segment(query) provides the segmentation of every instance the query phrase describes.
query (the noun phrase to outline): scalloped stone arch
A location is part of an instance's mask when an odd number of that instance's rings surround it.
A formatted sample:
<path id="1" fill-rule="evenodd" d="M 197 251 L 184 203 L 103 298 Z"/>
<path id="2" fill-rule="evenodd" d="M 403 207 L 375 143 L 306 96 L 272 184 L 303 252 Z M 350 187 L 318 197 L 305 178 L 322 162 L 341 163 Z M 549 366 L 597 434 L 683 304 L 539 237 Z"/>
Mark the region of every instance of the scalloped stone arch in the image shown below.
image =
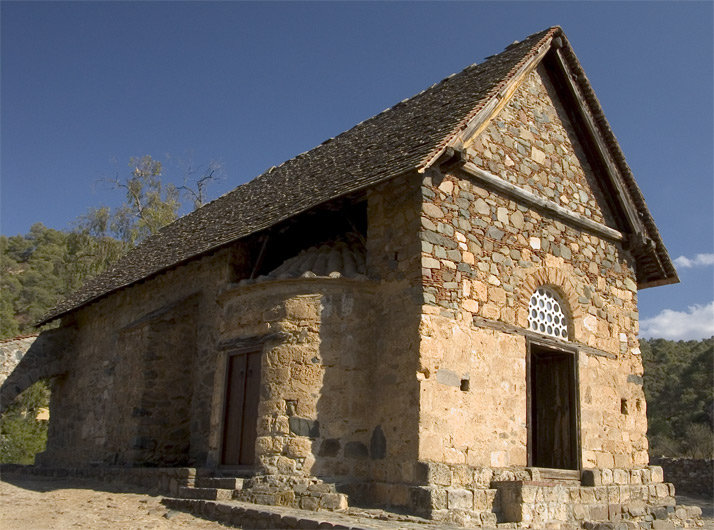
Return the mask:
<path id="1" fill-rule="evenodd" d="M 578 297 L 575 286 L 566 273 L 559 269 L 552 267 L 542 267 L 533 271 L 525 277 L 518 290 L 518 303 L 527 310 L 531 296 L 539 287 L 546 287 L 555 292 L 564 304 L 563 310 L 570 321 L 569 330 L 570 340 L 575 339 L 579 328 L 577 324 L 582 317 L 582 310 L 578 301 Z"/>

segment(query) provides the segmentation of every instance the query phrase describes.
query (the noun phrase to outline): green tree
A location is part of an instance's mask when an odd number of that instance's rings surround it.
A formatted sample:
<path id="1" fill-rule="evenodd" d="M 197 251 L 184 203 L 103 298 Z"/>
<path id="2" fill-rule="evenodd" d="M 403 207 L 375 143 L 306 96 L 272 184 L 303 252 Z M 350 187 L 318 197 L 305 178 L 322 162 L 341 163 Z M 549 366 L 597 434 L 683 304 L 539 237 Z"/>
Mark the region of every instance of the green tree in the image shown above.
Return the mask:
<path id="1" fill-rule="evenodd" d="M 0 419 L 0 463 L 32 464 L 37 453 L 45 449 L 48 425 L 46 421 L 38 420 L 37 416 L 40 410 L 49 407 L 49 389 L 46 382 L 39 381 L 20 394 Z"/>
<path id="2" fill-rule="evenodd" d="M 714 337 L 698 341 L 670 341 L 662 339 L 641 340 L 641 349 L 645 371 L 644 386 L 647 401 L 648 435 L 652 454 L 662 454 L 668 456 L 688 456 L 703 454 L 712 448 L 705 442 L 712 439 L 714 426 Z"/>
<path id="3" fill-rule="evenodd" d="M 132 169 L 130 176 L 123 178 L 116 177 L 106 181 L 115 189 L 122 190 L 125 194 L 125 202 L 113 213 L 104 209 L 92 210 L 87 215 L 91 217 L 90 223 L 99 226 L 106 218 L 105 228 L 118 239 L 132 246 L 137 244 L 177 218 L 180 205 L 180 191 L 172 184 L 165 184 L 161 179 L 163 167 L 161 162 L 153 159 L 149 154 L 139 158 L 131 157 L 129 165 Z"/>

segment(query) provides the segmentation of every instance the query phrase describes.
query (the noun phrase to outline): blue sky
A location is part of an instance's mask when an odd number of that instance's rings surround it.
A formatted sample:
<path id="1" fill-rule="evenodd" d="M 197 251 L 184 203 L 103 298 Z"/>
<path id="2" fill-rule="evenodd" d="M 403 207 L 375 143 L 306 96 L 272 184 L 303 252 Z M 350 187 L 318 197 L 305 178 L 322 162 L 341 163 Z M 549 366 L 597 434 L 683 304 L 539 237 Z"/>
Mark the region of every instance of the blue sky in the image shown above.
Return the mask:
<path id="1" fill-rule="evenodd" d="M 166 162 L 166 178 L 181 183 L 185 166 L 223 161 L 226 179 L 209 190 L 214 197 L 371 116 L 528 35 L 554 25 L 562 25 L 582 63 L 640 185 L 673 259 L 677 257 L 682 284 L 644 290 L 639 294 L 643 334 L 676 338 L 695 338 L 714 335 L 714 270 L 713 67 L 713 2 L 397 2 L 385 3 L 115 2 L 1 2 L 0 7 L 0 232 L 8 236 L 26 232 L 35 221 L 62 230 L 91 206 L 115 205 L 122 197 L 95 184 L 100 178 L 127 174 L 129 157 L 149 154 Z"/>

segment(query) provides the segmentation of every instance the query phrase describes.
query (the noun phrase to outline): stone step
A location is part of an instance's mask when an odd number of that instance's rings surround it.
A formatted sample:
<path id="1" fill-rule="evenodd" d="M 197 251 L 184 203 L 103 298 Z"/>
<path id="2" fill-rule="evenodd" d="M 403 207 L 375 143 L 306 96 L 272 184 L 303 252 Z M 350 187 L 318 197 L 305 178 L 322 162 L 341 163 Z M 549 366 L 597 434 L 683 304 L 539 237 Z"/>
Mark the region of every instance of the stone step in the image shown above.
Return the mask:
<path id="1" fill-rule="evenodd" d="M 239 490 L 243 489 L 245 478 L 231 477 L 197 477 L 195 484 L 197 488 L 215 488 L 233 490 Z"/>
<path id="2" fill-rule="evenodd" d="M 537 468 L 538 478 L 534 476 L 534 480 L 570 486 L 579 486 L 581 483 L 581 475 L 579 471 L 575 470 L 569 470 L 549 468 Z"/>
<path id="3" fill-rule="evenodd" d="M 214 500 L 231 500 L 233 497 L 234 489 L 227 489 L 204 487 L 200 487 L 180 486 L 178 493 L 180 498 L 187 499 Z"/>
<path id="4" fill-rule="evenodd" d="M 248 529 L 257 528 L 267 528 L 281 530 L 305 529 L 348 530 L 393 530 L 397 528 L 393 522 L 385 521 L 365 521 L 359 518 L 332 512 L 323 512 L 319 514 L 302 510 L 282 507 L 260 507 L 236 501 L 228 503 L 223 502 L 192 499 L 186 499 L 164 498 L 161 502 L 168 508 L 188 512 L 203 518 Z M 399 525 L 399 528 L 420 529 L 421 525 L 415 524 L 408 525 Z"/>
<path id="5" fill-rule="evenodd" d="M 246 479 L 255 476 L 256 472 L 254 468 L 220 468 L 218 469 L 205 469 L 200 471 L 196 476 L 207 477 L 223 477 L 242 478 Z"/>

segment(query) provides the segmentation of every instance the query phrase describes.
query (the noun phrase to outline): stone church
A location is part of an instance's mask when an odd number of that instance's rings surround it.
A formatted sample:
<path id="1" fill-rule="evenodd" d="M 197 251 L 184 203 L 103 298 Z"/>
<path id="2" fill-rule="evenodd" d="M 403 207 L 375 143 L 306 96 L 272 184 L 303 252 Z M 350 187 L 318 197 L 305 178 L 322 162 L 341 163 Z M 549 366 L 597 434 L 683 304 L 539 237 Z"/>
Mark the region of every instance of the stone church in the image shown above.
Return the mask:
<path id="1" fill-rule="evenodd" d="M 50 438 L 36 465 L 54 468 L 149 469 L 176 493 L 176 476 L 182 492 L 214 477 L 243 477 L 243 488 L 232 482 L 232 498 L 310 508 L 344 508 L 348 504 L 389 506 L 434 519 L 474 525 L 516 522 L 538 526 L 555 521 L 616 521 L 674 517 L 673 489 L 648 462 L 646 406 L 638 341 L 637 290 L 679 281 L 637 184 L 585 74 L 561 28 L 554 27 L 523 40 L 268 171 L 161 230 L 55 308 L 42 322 L 59 326 L 42 334 L 1 389 L 4 404 L 38 378 L 52 378 Z"/>

